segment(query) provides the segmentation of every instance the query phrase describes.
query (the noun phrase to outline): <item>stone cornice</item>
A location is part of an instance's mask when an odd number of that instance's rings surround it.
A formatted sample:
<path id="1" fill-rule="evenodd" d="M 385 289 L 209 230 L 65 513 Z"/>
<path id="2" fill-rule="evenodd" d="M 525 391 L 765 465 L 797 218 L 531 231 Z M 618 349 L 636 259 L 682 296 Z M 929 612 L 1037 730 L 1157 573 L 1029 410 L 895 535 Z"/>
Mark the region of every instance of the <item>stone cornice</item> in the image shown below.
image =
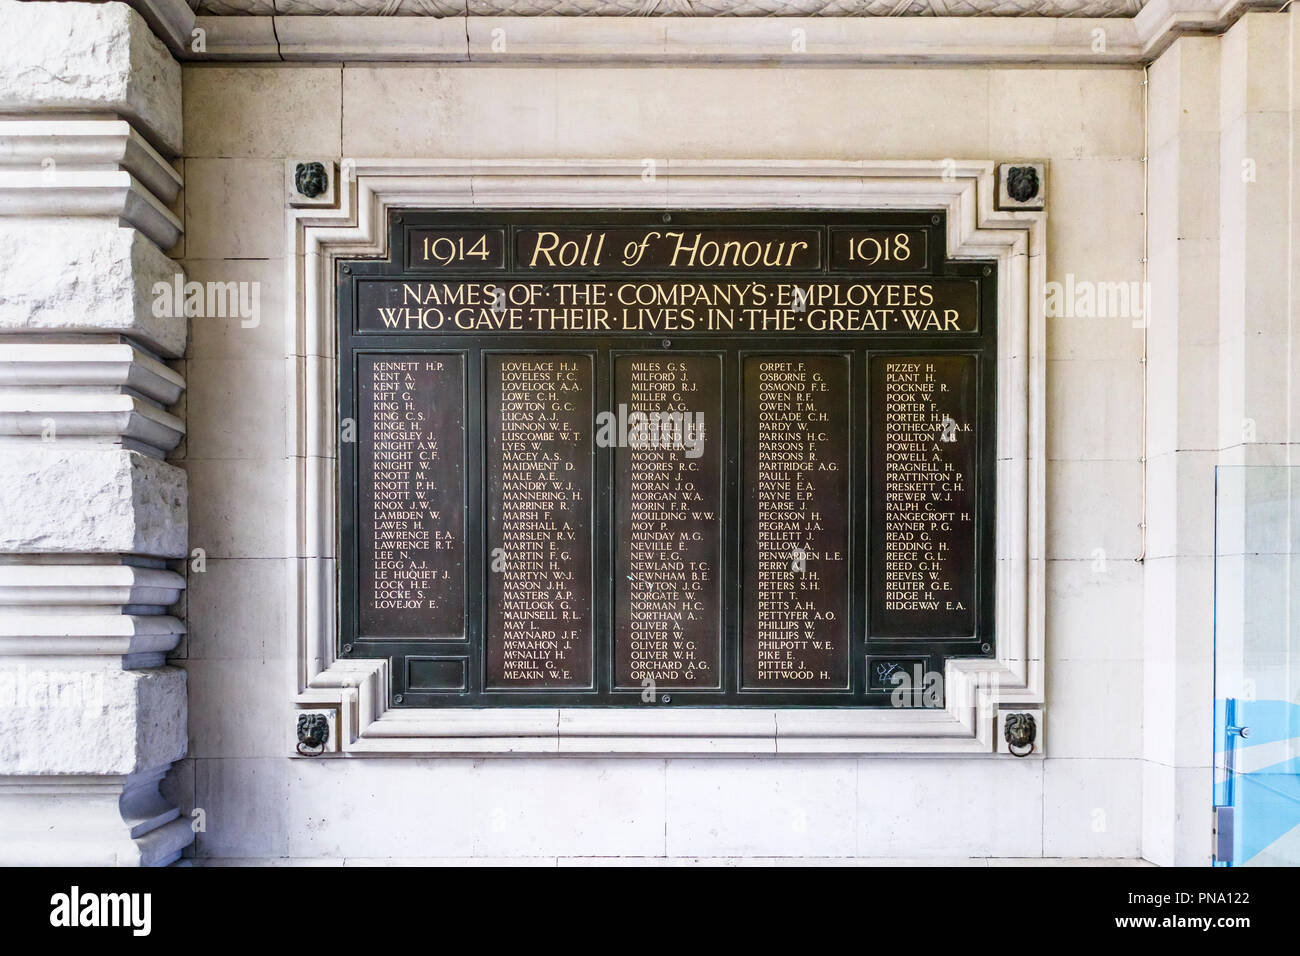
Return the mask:
<path id="1" fill-rule="evenodd" d="M 239 61 L 361 61 L 620 64 L 725 63 L 781 63 L 799 66 L 902 64 L 1138 64 L 1150 62 L 1181 34 L 1222 32 L 1247 11 L 1279 9 L 1280 0 L 1150 0 L 1134 15 L 1117 15 L 1108 9 L 1095 16 L 983 15 L 918 16 L 658 16 L 625 18 L 608 16 L 401 16 L 200 16 L 196 22 L 204 41 L 204 51 L 181 53 L 184 59 Z"/>
<path id="2" fill-rule="evenodd" d="M 199 0 L 197 11 L 200 15 L 367 16 L 500 17 L 645 17 L 978 17 L 1133 17 L 1149 0 Z"/>

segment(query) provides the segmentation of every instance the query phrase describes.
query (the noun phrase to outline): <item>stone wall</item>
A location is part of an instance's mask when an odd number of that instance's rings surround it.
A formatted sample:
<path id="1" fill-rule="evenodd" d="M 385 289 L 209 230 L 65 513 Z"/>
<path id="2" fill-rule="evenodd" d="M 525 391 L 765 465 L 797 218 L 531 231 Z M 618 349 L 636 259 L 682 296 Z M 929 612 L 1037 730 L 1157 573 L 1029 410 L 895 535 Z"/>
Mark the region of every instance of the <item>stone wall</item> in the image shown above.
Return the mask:
<path id="1" fill-rule="evenodd" d="M 185 68 L 185 265 L 190 277 L 261 282 L 262 324 L 192 319 L 187 366 L 192 545 L 208 550 L 207 572 L 190 575 L 190 633 L 183 661 L 191 687 L 191 751 L 172 776 L 182 806 L 203 808 L 208 826 L 194 844 L 198 857 L 380 858 L 801 857 L 1138 857 L 1141 831 L 1142 607 L 1141 543 L 1142 333 L 1133 316 L 1049 318 L 1048 503 L 1048 759 L 829 758 L 803 759 L 289 759 L 280 730 L 293 682 L 294 646 L 283 625 L 290 577 L 284 393 L 285 159 L 367 157 L 548 157 L 1047 160 L 1049 281 L 1140 282 L 1143 275 L 1143 75 L 1141 69 L 841 69 L 672 67 L 520 68 L 286 64 L 269 66 L 195 65 Z"/>
<path id="2" fill-rule="evenodd" d="M 842 49 L 834 63 L 603 64 L 595 47 L 563 66 L 518 63 L 179 63 L 194 16 L 182 3 L 0 3 L 0 431 L 0 862 L 167 864 L 183 853 L 200 861 L 517 860 L 812 858 L 1008 860 L 1082 857 L 1199 864 L 1208 861 L 1212 742 L 1215 465 L 1290 464 L 1293 444 L 1294 97 L 1300 48 L 1296 11 L 1182 21 L 1233 25 L 1221 36 L 1155 37 L 1156 2 L 1134 20 L 1118 20 L 1124 63 L 1011 67 L 967 44 L 957 65 L 866 66 Z M 297 344 L 287 316 L 286 163 L 356 157 L 1044 161 L 1047 167 L 1046 757 L 302 758 L 289 755 L 297 651 L 289 622 L 296 581 L 288 369 Z M 365 44 L 367 30 L 342 23 L 313 28 L 327 41 Z M 1228 578 L 1244 607 L 1248 581 Z M 1159 53 L 1146 79 L 1142 48 Z M 258 55 L 286 56 L 277 38 Z M 269 16 L 248 25 L 275 36 Z"/>

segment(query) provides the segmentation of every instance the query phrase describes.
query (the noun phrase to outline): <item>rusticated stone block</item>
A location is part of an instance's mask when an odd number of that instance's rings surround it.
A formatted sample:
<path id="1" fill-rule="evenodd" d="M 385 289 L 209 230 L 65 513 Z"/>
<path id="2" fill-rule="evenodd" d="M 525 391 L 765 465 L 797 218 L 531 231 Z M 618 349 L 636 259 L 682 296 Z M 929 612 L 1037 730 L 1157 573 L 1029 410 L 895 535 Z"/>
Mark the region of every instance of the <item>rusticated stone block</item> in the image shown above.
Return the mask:
<path id="1" fill-rule="evenodd" d="M 0 662 L 0 720 L 6 731 L 0 735 L 0 774 L 40 774 L 124 775 L 164 766 L 184 756 L 186 745 L 186 672 L 172 667 L 142 670 L 123 670 L 115 664 L 63 665 L 35 658 L 16 663 L 11 659 Z"/>
<path id="2" fill-rule="evenodd" d="M 47 444 L 9 445 L 0 459 L 0 553 L 122 553 L 172 557 L 184 557 L 187 546 L 187 502 L 186 475 L 181 469 L 143 454 L 118 448 L 97 448 L 54 442 Z"/>
<path id="3" fill-rule="evenodd" d="M 181 68 L 141 16 L 124 3 L 36 3 L 0 0 L 0 84 L 0 112 L 25 113 L 47 110 L 118 114 L 129 121 L 162 152 L 173 157 L 182 151 Z"/>
<path id="4" fill-rule="evenodd" d="M 170 289 L 182 269 L 139 232 L 107 221 L 85 220 L 0 220 L 0 261 L 6 264 L 0 272 L 0 331 L 109 332 L 125 334 L 168 356 L 181 356 L 186 343 L 186 317 L 168 314 L 176 309 L 154 309 L 154 284 L 163 282 Z"/>

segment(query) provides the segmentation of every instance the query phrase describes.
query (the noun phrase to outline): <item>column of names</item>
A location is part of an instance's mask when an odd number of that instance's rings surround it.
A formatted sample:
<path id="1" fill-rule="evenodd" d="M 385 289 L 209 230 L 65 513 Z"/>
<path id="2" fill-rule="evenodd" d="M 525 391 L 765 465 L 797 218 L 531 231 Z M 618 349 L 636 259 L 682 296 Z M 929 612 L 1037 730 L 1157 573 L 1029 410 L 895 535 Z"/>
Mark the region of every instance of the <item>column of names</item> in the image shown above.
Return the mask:
<path id="1" fill-rule="evenodd" d="M 358 404 L 361 414 L 358 454 L 362 462 L 358 499 L 363 546 L 359 555 L 359 631 L 362 636 L 455 639 L 465 636 L 465 610 L 463 360 L 459 354 L 428 354 L 416 356 L 364 354 L 357 361 Z"/>
<path id="2" fill-rule="evenodd" d="M 872 364 L 873 435 L 871 473 L 871 498 L 876 532 L 873 536 L 873 580 L 872 637 L 969 637 L 975 633 L 975 417 L 976 358 L 966 355 L 876 356 Z"/>
<path id="3" fill-rule="evenodd" d="M 669 356 L 622 355 L 615 360 L 615 414 L 609 419 L 615 446 L 615 685 L 626 688 L 718 688 L 721 680 L 721 545 L 722 505 L 721 358 L 715 355 Z"/>
<path id="4" fill-rule="evenodd" d="M 487 359 L 487 441 L 488 595 L 487 686 L 492 689 L 582 689 L 592 686 L 592 507 L 593 503 L 592 414 L 592 360 L 585 354 L 492 355 Z"/>
<path id="5" fill-rule="evenodd" d="M 849 635 L 848 565 L 850 504 L 849 414 L 850 375 L 847 355 L 747 356 L 744 369 L 744 443 L 742 469 L 747 490 L 744 526 L 744 615 L 742 686 L 749 689 L 839 689 L 848 687 Z"/>

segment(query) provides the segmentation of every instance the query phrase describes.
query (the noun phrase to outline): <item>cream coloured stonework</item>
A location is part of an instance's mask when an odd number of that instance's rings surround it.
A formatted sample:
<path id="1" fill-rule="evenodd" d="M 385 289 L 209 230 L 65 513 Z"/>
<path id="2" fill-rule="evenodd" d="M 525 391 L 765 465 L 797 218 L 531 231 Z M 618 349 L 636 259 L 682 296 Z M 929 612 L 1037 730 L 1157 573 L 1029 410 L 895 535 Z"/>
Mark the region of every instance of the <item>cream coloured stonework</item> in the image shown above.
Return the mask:
<path id="1" fill-rule="evenodd" d="M 215 818 L 258 811 L 268 823 L 258 834 L 216 824 L 197 837 L 197 856 L 323 858 L 421 857 L 547 859 L 594 856 L 705 857 L 823 852 L 834 857 L 1107 855 L 1136 857 L 1140 851 L 1142 766 L 1132 738 L 1141 721 L 1141 694 L 1095 692 L 1107 680 L 1129 689 L 1141 675 L 1140 416 L 1116 396 L 1112 424 L 1102 431 L 1069 400 L 1140 393 L 1142 335 L 1129 318 L 1057 318 L 1044 320 L 1046 382 L 1044 638 L 1049 755 L 1041 761 L 902 756 L 600 757 L 508 757 L 481 761 L 407 756 L 353 761 L 288 759 L 291 716 L 285 704 L 302 685 L 290 632 L 315 635 L 306 656 L 326 659 L 332 618 L 333 527 L 325 514 L 301 536 L 284 526 L 296 487 L 325 489 L 332 483 L 332 424 L 293 432 L 281 457 L 218 461 L 193 444 L 187 462 L 194 500 L 192 535 L 214 556 L 207 576 L 191 575 L 191 640 L 192 754 L 174 774 L 184 806 L 206 806 Z M 318 64 L 188 66 L 187 124 L 234 123 L 228 110 L 258 117 L 237 141 L 204 146 L 208 168 L 309 155 L 356 171 L 362 157 L 558 158 L 642 157 L 940 161 L 946 156 L 1048 162 L 1045 279 L 1142 280 L 1142 74 L 1134 69 L 1023 70 L 1006 68 L 817 70 L 792 66 L 654 69 L 627 64 L 577 69 Z M 258 360 L 296 355 L 289 387 L 334 381 L 330 344 L 268 312 L 280 335 L 195 324 L 191 357 L 230 359 L 227 376 L 252 375 Z M 283 268 L 288 296 L 314 261 L 282 240 L 255 260 L 205 258 L 204 271 Z M 230 193 L 230 219 L 279 230 L 265 197 Z M 219 221 L 188 209 L 189 240 L 230 249 Z M 224 388 L 221 400 L 234 420 L 256 412 L 263 400 Z M 339 804 L 376 810 L 363 834 L 330 814 Z M 297 123 L 292 115 L 309 89 L 320 113 Z M 328 153 L 319 138 L 339 116 L 340 148 Z M 299 825 L 290 807 L 330 822 L 314 832 Z M 546 781 L 556 801 L 528 799 L 531 780 Z M 520 180 L 519 205 L 542 196 L 537 184 Z M 284 731 L 268 739 L 261 722 L 284 713 Z M 401 813 L 409 798 L 427 809 L 418 822 Z M 539 720 L 536 732 L 558 741 L 553 717 Z M 1057 473 L 1072 482 L 1068 500 L 1052 490 Z M 731 775 L 751 800 L 726 799 Z M 1030 78 L 1048 95 L 1025 98 L 1023 82 Z M 1098 837 L 1092 812 L 1101 807 L 1109 825 Z M 811 834 L 801 852 L 795 826 L 801 818 Z M 236 710 L 223 703 L 234 693 L 249 704 Z M 632 798 L 646 791 L 667 794 L 667 801 Z M 812 190 L 809 202 L 837 202 Z"/>

